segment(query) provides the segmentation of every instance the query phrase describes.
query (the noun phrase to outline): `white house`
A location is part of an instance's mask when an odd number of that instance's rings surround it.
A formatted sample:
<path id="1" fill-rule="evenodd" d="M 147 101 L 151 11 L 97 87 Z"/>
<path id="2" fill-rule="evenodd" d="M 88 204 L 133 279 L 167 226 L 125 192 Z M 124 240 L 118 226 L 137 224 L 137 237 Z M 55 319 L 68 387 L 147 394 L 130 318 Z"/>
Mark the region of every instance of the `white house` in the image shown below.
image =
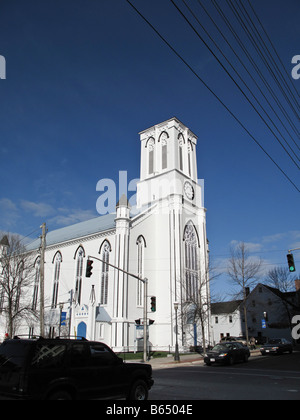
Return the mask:
<path id="1" fill-rule="evenodd" d="M 240 306 L 242 302 L 241 300 L 234 300 L 234 301 L 211 303 L 211 326 L 213 333 L 213 342 L 217 343 L 224 337 L 232 336 L 233 337 L 239 337 L 243 335 L 242 322 L 241 314 L 241 310 Z"/>
<path id="2" fill-rule="evenodd" d="M 262 340 L 268 338 L 274 338 L 278 337 L 292 340 L 291 331 L 291 320 L 294 315 L 300 313 L 300 299 L 299 280 L 295 281 L 296 291 L 288 292 L 281 292 L 277 289 L 260 283 L 248 295 L 246 299 L 247 317 L 247 322 L 249 338 L 252 336 Z M 211 308 L 211 325 L 213 332 L 214 342 L 219 342 L 222 337 L 231 336 L 240 337 L 245 335 L 245 320 L 242 300 L 234 300 L 236 301 L 212 303 Z"/>
<path id="3" fill-rule="evenodd" d="M 201 287 L 202 302 L 209 302 L 209 282 L 199 282 L 207 271 L 208 253 L 206 233 L 206 210 L 203 203 L 203 186 L 198 182 L 196 153 L 197 139 L 196 135 L 174 117 L 139 133 L 141 151 L 140 180 L 137 186 L 136 201 L 137 208 L 133 213 L 125 196 L 118 201 L 115 214 L 108 214 L 80 223 L 49 232 L 46 237 L 45 266 L 45 332 L 53 336 L 64 333 L 103 341 L 117 351 L 136 349 L 142 337 L 141 327 L 135 321 L 143 318 L 143 283 L 123 272 L 94 259 L 92 274 L 90 278 L 85 277 L 86 263 L 89 256 L 99 258 L 125 271 L 148 279 L 148 292 L 147 301 L 148 317 L 155 322 L 149 326 L 149 342 L 153 349 L 166 350 L 175 346 L 175 319 L 174 302 L 178 302 L 178 341 L 181 348 L 201 342 L 201 328 L 188 323 L 186 314 L 192 298 Z M 39 309 L 40 240 L 30 245 L 35 264 L 36 276 L 32 294 L 33 304 Z M 39 324 L 23 325 L 23 331 L 39 334 Z M 156 312 L 150 312 L 150 297 L 156 297 Z M 210 332 L 208 315 L 204 331 L 208 341 Z M 61 314 L 64 322 L 60 323 Z"/>

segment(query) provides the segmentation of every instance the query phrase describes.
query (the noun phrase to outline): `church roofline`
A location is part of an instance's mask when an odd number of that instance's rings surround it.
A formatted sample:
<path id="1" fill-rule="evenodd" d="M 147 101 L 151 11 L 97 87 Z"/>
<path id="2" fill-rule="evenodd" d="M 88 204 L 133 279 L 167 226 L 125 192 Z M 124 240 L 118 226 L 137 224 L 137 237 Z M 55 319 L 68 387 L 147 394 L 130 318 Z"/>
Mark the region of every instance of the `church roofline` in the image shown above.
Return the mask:
<path id="1" fill-rule="evenodd" d="M 60 244 L 68 242 L 76 239 L 77 240 L 93 235 L 110 230 L 115 229 L 115 221 L 116 213 L 112 213 L 105 215 L 101 216 L 81 222 L 48 232 L 46 236 L 46 246 L 47 248 L 51 246 Z M 40 239 L 37 239 L 26 246 L 28 251 L 32 251 L 40 247 Z"/>

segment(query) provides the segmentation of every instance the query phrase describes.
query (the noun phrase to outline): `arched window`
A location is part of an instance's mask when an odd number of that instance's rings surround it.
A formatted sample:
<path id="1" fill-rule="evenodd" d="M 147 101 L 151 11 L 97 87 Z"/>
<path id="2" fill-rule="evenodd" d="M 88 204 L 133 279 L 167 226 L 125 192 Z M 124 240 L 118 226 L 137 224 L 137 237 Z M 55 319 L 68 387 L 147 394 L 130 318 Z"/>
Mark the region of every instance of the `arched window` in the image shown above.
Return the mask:
<path id="1" fill-rule="evenodd" d="M 138 265 L 137 269 L 138 275 L 140 278 L 144 278 L 144 250 L 146 246 L 145 238 L 141 235 L 140 235 L 137 240 L 136 245 L 137 243 L 137 257 Z M 143 301 L 144 285 L 142 281 L 137 280 L 137 306 L 143 306 Z"/>
<path id="2" fill-rule="evenodd" d="M 57 252 L 55 257 L 54 260 L 54 274 L 53 285 L 52 304 L 52 308 L 56 308 L 57 307 L 58 291 L 59 285 L 60 271 L 62 259 L 61 253 L 59 252 Z"/>
<path id="3" fill-rule="evenodd" d="M 193 166 L 192 163 L 192 157 L 193 147 L 191 141 L 189 141 L 188 144 L 188 171 L 190 178 L 192 175 Z"/>
<path id="4" fill-rule="evenodd" d="M 151 137 L 147 142 L 148 154 L 148 174 L 150 175 L 154 173 L 154 158 L 155 146 L 155 142 L 154 138 Z"/>
<path id="5" fill-rule="evenodd" d="M 167 144 L 168 134 L 165 132 L 164 132 L 160 135 L 159 140 L 160 141 L 161 141 L 162 160 L 162 170 L 167 169 L 168 162 L 167 161 Z"/>
<path id="6" fill-rule="evenodd" d="M 185 289 L 186 301 L 194 301 L 197 297 L 199 286 L 198 271 L 199 267 L 198 260 L 198 248 L 199 250 L 198 238 L 196 230 L 192 222 L 188 222 L 188 223 L 185 227 L 184 233 L 185 251 L 185 283 L 184 287 Z"/>
<path id="7" fill-rule="evenodd" d="M 107 305 L 108 301 L 108 289 L 109 271 L 109 267 L 110 266 L 105 263 L 109 263 L 109 254 L 111 251 L 111 247 L 110 243 L 106 240 L 102 243 L 99 254 L 100 253 L 101 257 L 100 258 L 105 262 L 102 262 L 101 281 L 100 300 L 100 304 L 105 305 Z"/>
<path id="8" fill-rule="evenodd" d="M 34 311 L 37 309 L 37 305 L 39 289 L 40 275 L 40 257 L 38 257 L 35 262 L 34 268 L 35 272 L 34 283 L 33 293 L 32 308 Z"/>
<path id="9" fill-rule="evenodd" d="M 79 304 L 80 306 L 81 300 L 82 282 L 83 266 L 84 250 L 80 245 L 77 250 L 75 255 L 76 261 L 76 273 L 75 292 L 75 302 Z"/>
<path id="10" fill-rule="evenodd" d="M 182 134 L 180 133 L 178 137 L 179 149 L 179 168 L 182 172 L 183 170 L 183 152 L 184 138 Z"/>

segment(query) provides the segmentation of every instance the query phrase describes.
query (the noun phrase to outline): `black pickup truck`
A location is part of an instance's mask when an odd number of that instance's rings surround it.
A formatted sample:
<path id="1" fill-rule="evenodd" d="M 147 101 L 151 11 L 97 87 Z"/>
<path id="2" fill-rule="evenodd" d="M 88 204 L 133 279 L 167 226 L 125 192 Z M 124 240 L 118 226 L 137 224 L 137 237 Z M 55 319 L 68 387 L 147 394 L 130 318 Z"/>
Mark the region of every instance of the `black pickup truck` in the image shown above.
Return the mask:
<path id="1" fill-rule="evenodd" d="M 148 396 L 148 391 L 154 383 L 152 376 L 152 369 L 150 365 L 138 363 L 126 363 L 120 358 L 106 345 L 102 343 L 84 340 L 60 339 L 25 339 L 15 338 L 3 342 L 0 347 L 0 399 L 49 400 L 104 399 L 123 398 L 130 400 L 146 400 Z"/>

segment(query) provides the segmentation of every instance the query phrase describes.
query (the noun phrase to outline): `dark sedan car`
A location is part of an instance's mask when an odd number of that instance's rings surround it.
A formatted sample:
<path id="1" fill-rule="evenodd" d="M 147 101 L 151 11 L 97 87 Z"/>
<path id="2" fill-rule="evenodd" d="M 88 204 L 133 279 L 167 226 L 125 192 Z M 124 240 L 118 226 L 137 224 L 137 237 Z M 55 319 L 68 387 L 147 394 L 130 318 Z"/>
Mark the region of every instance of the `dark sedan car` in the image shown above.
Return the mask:
<path id="1" fill-rule="evenodd" d="M 285 352 L 293 353 L 293 348 L 292 343 L 287 340 L 284 338 L 276 338 L 274 339 L 269 339 L 269 341 L 260 348 L 260 351 L 262 355 L 271 354 L 282 354 Z"/>
<path id="2" fill-rule="evenodd" d="M 219 363 L 232 365 L 236 362 L 240 361 L 247 362 L 249 357 L 250 357 L 250 353 L 249 348 L 237 342 L 227 342 L 218 344 L 211 350 L 205 355 L 204 360 L 205 364 L 209 366 L 213 363 Z"/>

